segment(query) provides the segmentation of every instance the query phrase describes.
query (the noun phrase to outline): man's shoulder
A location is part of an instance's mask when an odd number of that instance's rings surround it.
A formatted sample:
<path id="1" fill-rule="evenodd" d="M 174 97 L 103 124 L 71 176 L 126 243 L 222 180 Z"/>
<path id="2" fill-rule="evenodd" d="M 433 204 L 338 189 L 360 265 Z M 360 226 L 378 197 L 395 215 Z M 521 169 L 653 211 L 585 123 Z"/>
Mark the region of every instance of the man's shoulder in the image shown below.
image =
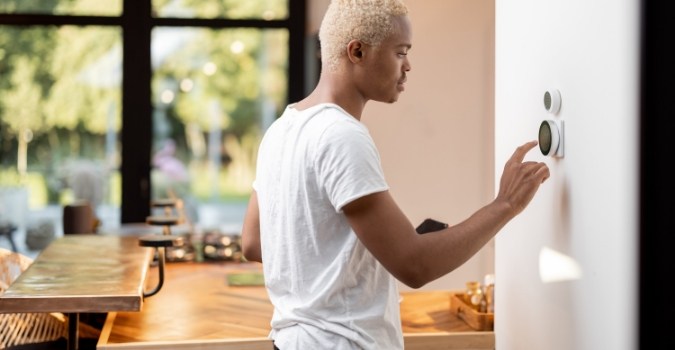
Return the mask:
<path id="1" fill-rule="evenodd" d="M 312 117 L 321 116 L 327 118 L 334 118 L 339 120 L 343 119 L 346 121 L 352 121 L 359 122 L 347 112 L 340 106 L 336 104 L 332 103 L 320 103 L 303 109 L 296 109 L 293 105 L 288 107 L 286 111 L 289 114 L 293 113 L 294 114 L 303 115 L 307 117 Z"/>
<path id="2" fill-rule="evenodd" d="M 350 133 L 356 130 L 364 131 L 364 126 L 357 120 L 337 105 L 326 103 L 324 104 L 316 105 L 310 108 L 300 111 L 296 111 L 298 119 L 308 127 L 321 132 L 340 133 L 345 132 Z"/>

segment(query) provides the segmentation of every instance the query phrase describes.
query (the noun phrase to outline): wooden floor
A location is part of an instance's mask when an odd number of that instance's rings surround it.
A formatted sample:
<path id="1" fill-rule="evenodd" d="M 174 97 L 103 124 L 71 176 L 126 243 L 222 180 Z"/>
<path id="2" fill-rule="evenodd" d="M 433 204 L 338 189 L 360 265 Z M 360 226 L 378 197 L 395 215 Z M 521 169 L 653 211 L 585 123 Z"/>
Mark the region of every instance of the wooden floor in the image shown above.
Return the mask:
<path id="1" fill-rule="evenodd" d="M 128 312 L 110 313 L 97 346 L 98 350 L 166 349 L 271 350 L 273 345 L 267 337 L 270 330 L 269 324 L 273 310 L 263 286 L 228 286 L 227 275 L 231 273 L 262 270 L 259 263 L 167 263 L 164 287 L 158 294 L 146 299 L 141 312 Z M 445 349 L 494 349 L 494 332 L 476 332 L 450 312 L 450 292 L 446 291 L 402 293 L 401 314 L 406 350 L 422 349 L 426 350 Z M 154 286 L 156 278 L 156 269 L 152 268 L 147 286 Z"/>

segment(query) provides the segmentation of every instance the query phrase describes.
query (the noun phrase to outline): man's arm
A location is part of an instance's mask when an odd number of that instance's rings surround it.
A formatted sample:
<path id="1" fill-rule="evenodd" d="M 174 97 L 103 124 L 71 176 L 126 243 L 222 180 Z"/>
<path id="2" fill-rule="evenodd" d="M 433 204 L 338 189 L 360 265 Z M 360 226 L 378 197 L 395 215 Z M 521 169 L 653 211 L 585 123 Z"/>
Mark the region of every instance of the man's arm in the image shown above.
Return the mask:
<path id="1" fill-rule="evenodd" d="M 245 258 L 250 261 L 255 261 L 262 262 L 260 236 L 260 232 L 259 209 L 258 205 L 257 194 L 254 189 L 250 197 L 244 220 L 242 231 L 242 251 Z"/>
<path id="2" fill-rule="evenodd" d="M 518 147 L 505 166 L 500 183 L 499 193 L 495 199 L 462 222 L 442 230 L 421 235 L 417 234 L 413 226 L 397 205 L 388 191 L 380 192 L 365 196 L 346 205 L 343 210 L 350 224 L 363 244 L 387 270 L 400 281 L 413 288 L 418 288 L 452 271 L 464 263 L 486 244 L 500 229 L 527 206 L 540 186 L 549 176 L 549 169 L 544 163 L 530 162 L 523 162 L 524 155 L 536 145 L 536 140 Z"/>

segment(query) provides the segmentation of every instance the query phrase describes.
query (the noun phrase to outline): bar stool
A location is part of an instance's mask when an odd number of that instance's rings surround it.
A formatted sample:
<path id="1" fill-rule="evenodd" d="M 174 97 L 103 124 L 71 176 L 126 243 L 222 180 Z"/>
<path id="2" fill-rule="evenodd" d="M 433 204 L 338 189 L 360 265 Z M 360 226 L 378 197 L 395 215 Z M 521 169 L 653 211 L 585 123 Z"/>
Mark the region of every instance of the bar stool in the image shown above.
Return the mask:
<path id="1" fill-rule="evenodd" d="M 183 206 L 182 200 L 177 198 L 172 198 L 155 199 L 150 203 L 152 208 L 161 210 L 154 210 L 153 215 L 146 217 L 146 223 L 153 226 L 161 226 L 163 230 L 163 236 L 172 236 L 171 226 L 183 224 L 186 220 L 182 212 Z M 166 248 L 164 258 L 168 262 L 191 260 L 188 253 L 190 247 L 183 243 L 184 240 Z M 153 263 L 157 263 L 160 258 L 157 254 Z"/>
<path id="2" fill-rule="evenodd" d="M 162 287 L 164 282 L 164 270 L 166 262 L 165 255 L 165 250 L 169 247 L 183 244 L 183 238 L 178 236 L 154 235 L 147 235 L 139 238 L 139 245 L 143 247 L 150 247 L 155 248 L 155 253 L 157 257 L 159 277 L 157 285 L 151 290 L 149 292 L 143 291 L 143 297 L 146 298 L 157 294 Z"/>
<path id="3" fill-rule="evenodd" d="M 160 277 L 163 278 L 163 266 L 165 262 L 166 248 L 178 245 L 182 245 L 182 237 L 172 235 L 171 230 L 171 226 L 175 225 L 179 222 L 179 218 L 176 216 L 148 216 L 146 219 L 146 223 L 153 226 L 161 226 L 163 229 L 162 235 L 158 235 L 158 237 L 164 237 L 164 239 L 160 239 L 156 237 L 147 240 L 143 240 L 140 242 L 146 246 L 157 247 L 153 260 L 153 265 L 158 264 L 160 267 Z M 158 245 L 166 241 L 172 241 L 172 244 L 168 245 Z M 160 252 L 159 247 L 163 247 Z M 151 238 L 155 236 L 147 236 Z M 156 293 L 156 291 L 151 294 L 151 295 Z"/>

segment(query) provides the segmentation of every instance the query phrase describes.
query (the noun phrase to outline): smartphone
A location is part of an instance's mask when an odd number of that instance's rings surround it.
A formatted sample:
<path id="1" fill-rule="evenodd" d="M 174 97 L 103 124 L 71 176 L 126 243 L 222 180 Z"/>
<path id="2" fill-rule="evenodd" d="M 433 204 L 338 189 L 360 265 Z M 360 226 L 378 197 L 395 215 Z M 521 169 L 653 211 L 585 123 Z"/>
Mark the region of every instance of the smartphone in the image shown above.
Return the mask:
<path id="1" fill-rule="evenodd" d="M 422 234 L 437 231 L 444 229 L 448 227 L 448 224 L 430 218 L 426 218 L 421 224 L 417 226 L 416 231 L 418 234 Z"/>

